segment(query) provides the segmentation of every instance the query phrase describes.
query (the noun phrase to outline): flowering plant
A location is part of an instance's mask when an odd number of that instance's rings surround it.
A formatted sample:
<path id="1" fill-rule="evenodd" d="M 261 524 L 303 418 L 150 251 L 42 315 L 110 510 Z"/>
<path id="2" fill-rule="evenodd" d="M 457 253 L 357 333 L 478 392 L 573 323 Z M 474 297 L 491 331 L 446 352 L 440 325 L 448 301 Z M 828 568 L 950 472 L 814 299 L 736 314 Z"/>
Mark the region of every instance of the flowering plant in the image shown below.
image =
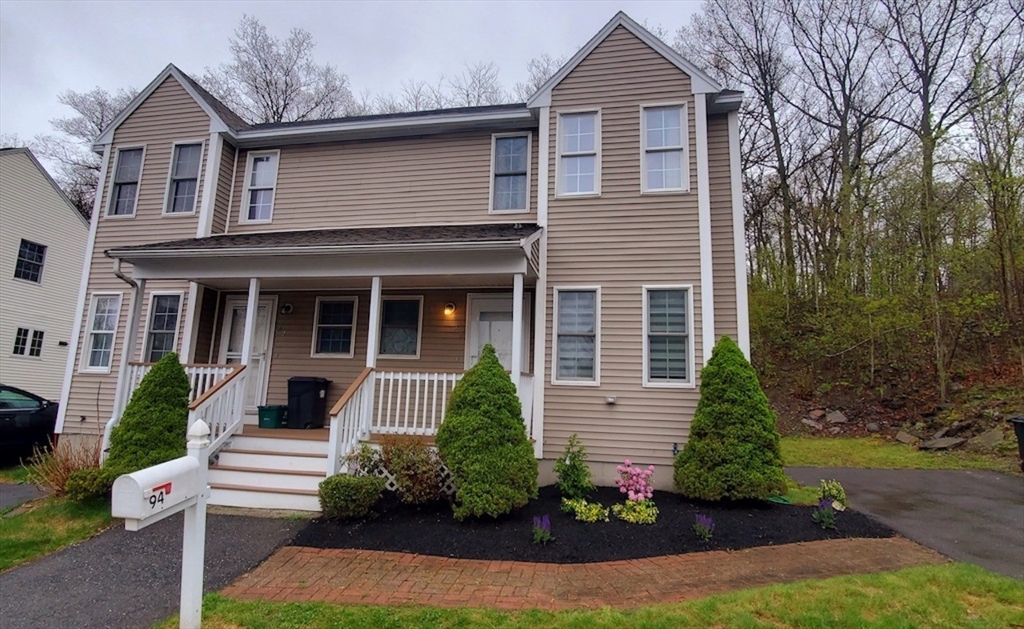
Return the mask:
<path id="1" fill-rule="evenodd" d="M 627 495 L 628 500 L 636 502 L 650 500 L 653 496 L 653 480 L 654 466 L 652 465 L 645 469 L 633 465 L 631 459 L 626 459 L 623 465 L 616 466 L 616 471 L 620 474 L 620 478 L 616 480 L 616 485 L 620 488 L 620 492 Z"/>
<path id="2" fill-rule="evenodd" d="M 819 503 L 812 514 L 812 519 L 824 529 L 835 529 L 836 517 L 837 512 L 845 511 L 843 504 L 837 500 L 823 499 Z"/>
<path id="3" fill-rule="evenodd" d="M 627 500 L 625 503 L 612 505 L 612 512 L 620 519 L 629 523 L 636 524 L 655 524 L 659 511 L 652 500 Z"/>
<path id="4" fill-rule="evenodd" d="M 551 533 L 551 525 L 549 516 L 546 514 L 542 516 L 534 516 L 533 521 L 533 543 L 538 544 L 546 544 L 554 539 Z"/>
<path id="5" fill-rule="evenodd" d="M 713 519 L 709 516 L 702 514 L 697 514 L 695 517 L 695 522 L 693 526 L 693 530 L 700 539 L 705 542 L 709 541 L 712 537 L 715 527 Z"/>
<path id="6" fill-rule="evenodd" d="M 844 488 L 839 481 L 834 479 L 830 480 L 821 479 L 820 483 L 819 500 L 827 500 L 836 501 L 844 505 L 848 504 Z"/>
<path id="7" fill-rule="evenodd" d="M 576 520 L 588 523 L 593 523 L 599 521 L 603 521 L 607 522 L 609 519 L 609 510 L 598 503 L 589 503 L 584 499 L 571 499 L 563 498 L 561 502 L 561 510 L 566 513 L 570 513 L 574 514 Z"/>

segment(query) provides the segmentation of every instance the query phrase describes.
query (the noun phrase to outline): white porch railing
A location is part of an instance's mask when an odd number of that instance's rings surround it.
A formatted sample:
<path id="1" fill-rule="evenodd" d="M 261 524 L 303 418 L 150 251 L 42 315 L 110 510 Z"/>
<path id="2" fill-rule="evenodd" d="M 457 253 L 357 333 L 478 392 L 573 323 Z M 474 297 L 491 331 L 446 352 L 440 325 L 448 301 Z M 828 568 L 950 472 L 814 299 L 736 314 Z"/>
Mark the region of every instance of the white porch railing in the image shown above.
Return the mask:
<path id="1" fill-rule="evenodd" d="M 374 376 L 376 392 L 370 434 L 434 435 L 443 420 L 448 400 L 455 385 L 463 377 L 461 373 L 376 372 Z"/>
<path id="2" fill-rule="evenodd" d="M 225 443 L 242 425 L 244 416 L 245 394 L 247 374 L 245 366 L 241 366 L 219 382 L 202 396 L 191 403 L 189 407 L 188 425 L 189 429 L 197 420 L 202 419 L 210 428 L 210 444 L 207 450 L 211 455 L 217 453 Z"/>
<path id="3" fill-rule="evenodd" d="M 329 477 L 347 468 L 347 459 L 356 449 L 361 441 L 369 437 L 369 424 L 365 421 L 373 404 L 374 369 L 366 368 L 356 379 L 330 411 L 331 418 L 328 448 L 328 462 L 326 474 Z"/>

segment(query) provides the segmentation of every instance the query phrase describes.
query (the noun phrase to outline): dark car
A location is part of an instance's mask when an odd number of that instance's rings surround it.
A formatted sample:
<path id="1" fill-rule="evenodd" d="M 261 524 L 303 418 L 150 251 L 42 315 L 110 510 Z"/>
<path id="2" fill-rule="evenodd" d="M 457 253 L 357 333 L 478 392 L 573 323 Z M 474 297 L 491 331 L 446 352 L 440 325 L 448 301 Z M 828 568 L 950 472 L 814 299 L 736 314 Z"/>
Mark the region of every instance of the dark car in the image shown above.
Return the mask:
<path id="1" fill-rule="evenodd" d="M 58 404 L 23 390 L 0 383 L 0 456 L 23 455 L 31 454 L 34 444 L 44 448 L 51 442 L 55 427 Z"/>

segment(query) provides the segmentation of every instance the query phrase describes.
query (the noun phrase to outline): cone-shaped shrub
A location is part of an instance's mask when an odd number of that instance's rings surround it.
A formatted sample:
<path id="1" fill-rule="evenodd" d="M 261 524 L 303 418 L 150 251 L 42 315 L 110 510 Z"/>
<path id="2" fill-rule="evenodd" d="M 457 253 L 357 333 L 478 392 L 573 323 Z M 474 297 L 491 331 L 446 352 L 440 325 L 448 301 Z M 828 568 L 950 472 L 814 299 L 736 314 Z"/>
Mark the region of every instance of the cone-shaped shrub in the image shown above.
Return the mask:
<path id="1" fill-rule="evenodd" d="M 527 504 L 528 500 L 537 496 L 537 464 L 532 447 L 525 433 L 521 407 L 514 385 L 497 358 L 493 347 L 488 344 L 483 349 L 478 363 L 467 371 L 452 393 L 443 422 L 437 434 L 436 442 L 441 458 L 453 475 L 456 491 L 453 507 L 457 519 L 486 516 L 497 517 Z"/>
<path id="2" fill-rule="evenodd" d="M 691 426 L 689 440 L 676 459 L 674 480 L 679 491 L 688 497 L 706 500 L 765 498 L 786 492 L 785 477 L 781 459 L 776 419 L 760 386 L 755 371 L 736 344 L 729 337 L 724 337 L 716 344 L 710 359 L 701 372 L 700 398 Z"/>
<path id="3" fill-rule="evenodd" d="M 75 473 L 69 480 L 68 493 L 75 499 L 82 500 L 97 497 L 109 497 L 112 484 L 119 475 L 129 473 L 182 456 L 186 453 L 186 437 L 190 384 L 176 353 L 166 355 L 146 374 L 127 405 L 118 424 L 112 431 L 109 455 L 102 467 Z"/>

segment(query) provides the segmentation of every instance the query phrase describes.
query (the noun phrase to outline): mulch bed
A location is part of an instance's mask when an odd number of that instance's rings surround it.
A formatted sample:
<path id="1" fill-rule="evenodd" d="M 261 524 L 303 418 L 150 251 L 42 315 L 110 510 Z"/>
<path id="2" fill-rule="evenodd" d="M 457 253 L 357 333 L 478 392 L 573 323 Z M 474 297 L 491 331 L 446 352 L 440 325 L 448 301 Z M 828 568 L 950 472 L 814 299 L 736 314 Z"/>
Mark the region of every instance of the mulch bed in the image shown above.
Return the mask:
<path id="1" fill-rule="evenodd" d="M 824 530 L 810 518 L 814 508 L 752 501 L 722 505 L 690 501 L 670 492 L 655 492 L 654 500 L 660 512 L 654 525 L 633 525 L 619 520 L 611 513 L 609 522 L 583 523 L 560 511 L 560 497 L 556 487 L 541 488 L 539 497 L 522 509 L 497 520 L 456 522 L 447 503 L 416 507 L 401 504 L 390 493 L 377 505 L 378 518 L 355 521 L 332 521 L 321 518 L 311 522 L 291 543 L 296 546 L 377 550 L 469 559 L 520 561 L 550 563 L 582 563 L 621 560 L 715 550 L 736 550 L 753 547 L 842 538 L 891 538 L 895 532 L 867 516 L 849 509 L 837 515 L 837 530 Z M 554 540 L 546 545 L 532 544 L 533 516 L 546 514 L 550 516 Z M 707 544 L 698 539 L 692 528 L 697 512 L 712 516 L 716 527 L 713 538 Z M 624 498 L 616 488 L 599 488 L 591 498 L 608 507 Z"/>

